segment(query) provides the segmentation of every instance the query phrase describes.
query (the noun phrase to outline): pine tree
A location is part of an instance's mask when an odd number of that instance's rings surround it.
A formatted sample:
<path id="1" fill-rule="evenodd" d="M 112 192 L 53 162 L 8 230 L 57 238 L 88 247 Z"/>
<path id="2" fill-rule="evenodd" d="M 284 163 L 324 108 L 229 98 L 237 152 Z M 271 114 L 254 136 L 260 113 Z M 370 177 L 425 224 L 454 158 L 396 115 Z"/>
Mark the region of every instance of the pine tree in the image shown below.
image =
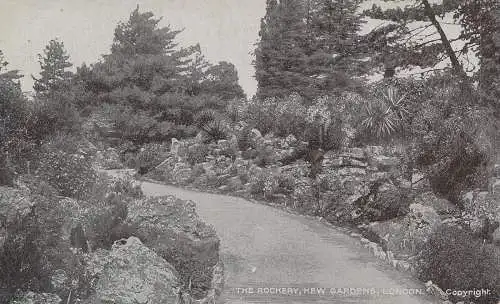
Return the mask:
<path id="1" fill-rule="evenodd" d="M 357 12 L 359 4 L 358 0 L 350 1 L 308 0 L 310 8 L 310 28 L 311 41 L 308 67 L 313 67 L 315 75 L 323 75 L 323 81 L 320 88 L 324 92 L 331 92 L 336 89 L 345 90 L 346 88 L 355 84 L 352 78 L 362 75 L 365 71 L 364 65 L 361 59 L 366 56 L 362 43 L 362 38 L 358 33 L 362 24 L 361 16 Z"/>
<path id="2" fill-rule="evenodd" d="M 361 74 L 363 65 L 360 60 L 363 56 L 363 50 L 360 46 L 361 40 L 358 34 L 361 23 L 361 19 L 356 12 L 359 3 L 355 1 L 299 0 L 278 1 L 268 0 L 266 14 L 261 23 L 260 40 L 257 46 L 255 66 L 258 85 L 257 97 L 283 97 L 295 92 L 301 94 L 308 102 L 319 96 L 332 93 L 336 90 L 344 90 L 355 83 L 352 79 Z"/>
<path id="3" fill-rule="evenodd" d="M 500 3 L 495 0 L 466 0 L 461 3 L 457 12 L 454 18 L 459 20 L 462 27 L 460 38 L 467 42 L 463 48 L 475 50 L 480 60 L 479 79 L 481 99 L 484 104 L 493 105 L 500 114 Z"/>
<path id="4" fill-rule="evenodd" d="M 390 23 L 375 29 L 367 36 L 367 41 L 370 45 L 373 53 L 372 62 L 375 66 L 380 65 L 384 66 L 386 78 L 394 75 L 396 68 L 406 68 L 410 66 L 418 66 L 424 68 L 433 67 L 445 59 L 449 60 L 453 74 L 463 77 L 465 73 L 458 56 L 460 50 L 454 50 L 451 43 L 455 41 L 447 37 L 438 18 L 452 13 L 457 9 L 460 2 L 455 0 L 444 1 L 440 4 L 432 4 L 426 0 L 410 0 L 404 8 L 398 7 L 384 10 L 379 6 L 374 4 L 372 8 L 364 11 L 364 15 L 376 19 L 390 21 Z M 416 23 L 421 24 L 412 27 Z"/>
<path id="5" fill-rule="evenodd" d="M 283 0 L 278 3 L 276 0 L 268 0 L 266 15 L 261 21 L 261 29 L 259 33 L 260 39 L 255 52 L 256 58 L 254 64 L 256 68 L 256 77 L 258 84 L 257 96 L 262 98 L 271 97 L 280 97 L 285 96 L 295 91 L 303 93 L 308 90 L 309 86 L 310 80 L 304 73 L 306 69 L 306 50 L 307 40 L 305 23 L 303 19 L 304 15 L 304 8 L 300 0 Z"/>
<path id="6" fill-rule="evenodd" d="M 203 92 L 212 95 L 217 96 L 221 99 L 226 101 L 234 99 L 245 98 L 245 94 L 238 82 L 238 74 L 234 64 L 223 61 L 215 65 L 209 67 L 206 72 L 204 81 L 202 82 Z"/>
<path id="7" fill-rule="evenodd" d="M 34 90 L 39 95 L 46 95 L 55 90 L 62 90 L 66 86 L 71 79 L 72 73 L 68 69 L 73 65 L 69 61 L 69 56 L 66 51 L 63 42 L 53 38 L 45 48 L 43 55 L 39 54 L 39 62 L 41 69 L 40 78 L 36 78 L 32 76 L 34 80 Z"/>

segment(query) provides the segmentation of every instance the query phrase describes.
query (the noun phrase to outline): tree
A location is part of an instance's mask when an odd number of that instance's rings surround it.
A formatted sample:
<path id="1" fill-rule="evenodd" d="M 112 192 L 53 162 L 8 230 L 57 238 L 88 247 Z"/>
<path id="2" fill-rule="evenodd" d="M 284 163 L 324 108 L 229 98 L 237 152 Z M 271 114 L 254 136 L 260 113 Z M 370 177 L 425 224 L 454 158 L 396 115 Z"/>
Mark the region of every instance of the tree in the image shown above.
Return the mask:
<path id="1" fill-rule="evenodd" d="M 17 70 L 7 70 L 8 64 L 4 58 L 2 51 L 0 51 L 0 185 L 11 184 L 13 179 L 13 175 L 14 169 L 9 156 L 15 149 L 23 135 L 23 131 L 25 115 L 25 104 L 20 85 L 18 79 L 22 77 Z"/>
<path id="2" fill-rule="evenodd" d="M 54 90 L 61 90 L 70 80 L 72 76 L 71 72 L 66 70 L 73 65 L 69 61 L 69 56 L 64 47 L 64 43 L 55 39 L 49 41 L 49 43 L 44 50 L 44 55 L 39 54 L 38 56 L 41 69 L 40 78 L 36 78 L 32 76 L 34 80 L 34 89 L 37 94 L 41 95 L 45 95 Z"/>
<path id="3" fill-rule="evenodd" d="M 266 15 L 261 21 L 260 40 L 255 51 L 256 59 L 254 63 L 256 70 L 255 76 L 258 83 L 257 96 L 262 98 L 273 97 L 284 97 L 295 91 L 302 93 L 310 87 L 311 79 L 304 74 L 306 67 L 306 27 L 303 21 L 304 13 L 304 8 L 300 0 L 286 0 L 278 2 L 275 0 L 267 0 L 267 6 Z"/>
<path id="4" fill-rule="evenodd" d="M 58 132 L 67 133 L 77 133 L 80 127 L 80 118 L 75 105 L 75 93 L 72 81 L 75 74 L 67 70 L 73 65 L 69 61 L 69 56 L 65 50 L 63 42 L 54 39 L 49 41 L 42 54 L 38 54 L 41 71 L 39 78 L 32 76 L 34 80 L 35 100 L 33 107 L 33 114 L 27 123 L 28 133 L 32 141 L 41 144 L 43 139 L 50 135 Z"/>
<path id="5" fill-rule="evenodd" d="M 150 12 L 140 12 L 138 6 L 130 15 L 128 21 L 119 23 L 115 31 L 111 53 L 103 56 L 103 60 L 89 67 L 83 66 L 78 69 L 74 82 L 89 94 L 85 98 L 89 104 L 112 104 L 116 111 L 121 111 L 120 127 L 116 129 L 123 134 L 122 138 L 140 145 L 147 142 L 165 140 L 171 137 L 183 137 L 196 131 L 193 125 L 195 115 L 203 108 L 220 108 L 222 104 L 221 96 L 227 93 L 216 91 L 212 85 L 221 87 L 218 81 L 210 82 L 209 77 L 216 72 L 204 57 L 199 44 L 186 47 L 179 47 L 175 40 L 180 31 L 171 29 L 170 26 L 162 27 L 160 21 Z M 127 117 L 138 118 L 137 124 L 129 121 Z M 240 88 L 236 80 L 235 89 Z M 84 105 L 83 99 L 78 102 Z"/>
<path id="6" fill-rule="evenodd" d="M 356 0 L 344 1 L 318 0 L 308 0 L 309 13 L 308 24 L 309 45 L 307 54 L 309 58 L 308 65 L 312 71 L 313 76 L 322 76 L 322 82 L 318 83 L 322 92 L 331 92 L 337 89 L 344 90 L 348 87 L 355 86 L 354 78 L 360 76 L 366 72 L 362 58 L 366 57 L 367 49 L 363 44 L 362 38 L 359 33 L 362 22 L 361 16 L 357 12 L 360 2 Z"/>
<path id="7" fill-rule="evenodd" d="M 494 0 L 466 0 L 461 3 L 454 18 L 459 21 L 462 27 L 460 38 L 467 41 L 464 47 L 466 50 L 470 49 L 476 52 L 480 60 L 479 79 L 481 99 L 484 104 L 488 104 L 494 106 L 498 113 L 500 110 L 500 4 Z"/>
<path id="8" fill-rule="evenodd" d="M 223 61 L 215 65 L 208 68 L 206 72 L 205 79 L 202 83 L 203 88 L 202 90 L 207 94 L 217 96 L 226 101 L 228 100 L 245 98 L 245 94 L 239 83 L 237 70 L 233 64 L 228 62 Z"/>
<path id="9" fill-rule="evenodd" d="M 175 53 L 175 49 L 177 45 L 174 40 L 181 31 L 177 30 L 171 30 L 170 26 L 159 28 L 160 19 L 154 19 L 153 13 L 149 12 L 141 13 L 138 7 L 132 12 L 128 21 L 119 23 L 115 30 L 113 43 L 111 49 L 111 54 L 122 54 L 126 56 L 145 55 L 162 55 Z"/>
<path id="10" fill-rule="evenodd" d="M 258 84 L 257 96 L 262 98 L 273 97 L 283 97 L 295 92 L 301 94 L 308 102 L 319 96 L 329 94 L 336 90 L 341 92 L 357 83 L 352 80 L 361 74 L 363 65 L 360 59 L 364 56 L 364 50 L 360 46 L 361 39 L 358 34 L 361 23 L 360 17 L 356 12 L 359 3 L 355 1 L 298 0 L 278 1 L 268 0 L 266 15 L 261 21 L 260 40 L 257 45 L 255 65 Z"/>
<path id="11" fill-rule="evenodd" d="M 375 4 L 371 9 L 364 11 L 363 15 L 376 19 L 388 21 L 388 24 L 375 29 L 366 36 L 375 54 L 372 58 L 374 65 L 383 64 L 386 76 L 393 76 L 397 67 L 406 68 L 410 66 L 418 66 L 424 68 L 433 67 L 444 60 L 449 60 L 454 74 L 463 77 L 465 72 L 457 54 L 464 54 L 463 50 L 454 50 L 451 43 L 461 38 L 449 39 L 446 35 L 437 17 L 443 17 L 447 14 L 453 12 L 458 8 L 459 2 L 454 0 L 445 1 L 441 4 L 432 4 L 427 0 L 410 0 L 404 8 L 398 7 L 385 10 Z"/>

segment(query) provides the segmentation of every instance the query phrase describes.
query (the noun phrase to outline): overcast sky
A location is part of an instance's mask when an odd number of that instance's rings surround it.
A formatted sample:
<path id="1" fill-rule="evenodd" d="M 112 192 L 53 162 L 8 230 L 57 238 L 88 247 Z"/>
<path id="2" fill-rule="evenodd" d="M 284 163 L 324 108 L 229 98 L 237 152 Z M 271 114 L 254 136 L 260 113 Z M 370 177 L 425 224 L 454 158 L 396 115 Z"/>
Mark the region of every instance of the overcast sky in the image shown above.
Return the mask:
<path id="1" fill-rule="evenodd" d="M 256 83 L 252 64 L 254 45 L 258 38 L 260 20 L 265 14 L 265 0 L 90 0 L 0 0 L 0 47 L 10 64 L 9 69 L 20 69 L 25 76 L 23 80 L 23 90 L 28 91 L 32 89 L 31 74 L 39 73 L 39 65 L 37 61 L 37 54 L 42 52 L 49 39 L 58 38 L 63 41 L 74 65 L 79 67 L 84 61 L 88 64 L 96 62 L 101 55 L 109 52 L 114 30 L 119 21 L 126 21 L 136 5 L 140 4 L 141 11 L 152 11 L 156 17 L 163 17 L 162 25 L 170 24 L 173 29 L 186 29 L 177 37 L 180 45 L 189 45 L 200 43 L 204 55 L 210 62 L 227 61 L 232 62 L 238 70 L 241 85 L 250 98 L 256 91 Z M 450 38 L 456 37 L 460 27 L 444 25 L 446 31 Z M 364 32 L 378 25 L 378 22 L 368 22 L 364 27 Z M 368 7 L 379 0 L 367 0 L 363 6 Z"/>
<path id="2" fill-rule="evenodd" d="M 102 54 L 108 53 L 112 42 L 114 29 L 119 21 L 126 21 L 133 10 L 139 3 L 141 11 L 151 11 L 158 17 L 163 16 L 162 26 L 169 24 L 175 29 L 186 29 L 177 38 L 182 45 L 200 43 L 204 55 L 213 63 L 224 60 L 232 62 L 237 68 L 242 86 L 250 97 L 256 91 L 256 83 L 253 78 L 254 70 L 251 64 L 254 44 L 257 40 L 260 21 L 265 12 L 265 0 L 80 0 L 0 0 L 0 47 L 9 63 L 9 69 L 20 69 L 25 76 L 23 80 L 23 90 L 31 90 L 32 84 L 30 74 L 39 73 L 37 54 L 42 52 L 49 40 L 57 37 L 64 42 L 73 63 L 77 66 L 84 62 L 89 63 L 96 62 Z"/>

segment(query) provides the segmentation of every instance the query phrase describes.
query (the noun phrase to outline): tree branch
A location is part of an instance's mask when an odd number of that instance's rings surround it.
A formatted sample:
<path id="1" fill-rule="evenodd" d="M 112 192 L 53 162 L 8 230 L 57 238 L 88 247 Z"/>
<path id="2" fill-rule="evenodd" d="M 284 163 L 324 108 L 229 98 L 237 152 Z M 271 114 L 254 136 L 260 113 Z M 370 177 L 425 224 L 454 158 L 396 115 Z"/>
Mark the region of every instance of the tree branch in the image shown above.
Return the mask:
<path id="1" fill-rule="evenodd" d="M 452 47 L 450 42 L 440 24 L 436 18 L 435 14 L 431 6 L 427 0 L 421 0 L 424 7 L 424 12 L 436 29 L 440 36 L 441 41 L 450 60 L 454 71 L 457 75 L 462 76 L 466 75 Z"/>

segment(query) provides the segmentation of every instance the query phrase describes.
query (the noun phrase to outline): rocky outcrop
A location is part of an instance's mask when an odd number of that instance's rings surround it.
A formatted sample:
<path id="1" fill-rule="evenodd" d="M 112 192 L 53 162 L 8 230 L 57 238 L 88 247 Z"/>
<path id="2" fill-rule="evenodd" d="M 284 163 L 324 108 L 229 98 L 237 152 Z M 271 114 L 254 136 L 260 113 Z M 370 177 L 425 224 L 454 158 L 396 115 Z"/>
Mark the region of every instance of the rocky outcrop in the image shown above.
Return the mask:
<path id="1" fill-rule="evenodd" d="M 153 304 L 176 303 L 176 299 L 179 293 L 180 283 L 177 273 L 173 266 L 167 262 L 152 250 L 148 248 L 136 237 L 116 241 L 109 252 L 102 250 L 95 252 L 90 259 L 88 269 L 92 275 L 96 277 L 95 288 L 95 293 L 92 300 L 104 303 L 112 303 L 129 304 L 144 303 Z"/>
<path id="2" fill-rule="evenodd" d="M 213 228 L 203 223 L 196 214 L 194 202 L 187 202 L 171 197 L 145 199 L 133 189 L 124 184 L 106 180 L 107 185 L 100 189 L 103 193 L 89 201 L 80 201 L 37 190 L 32 194 L 30 185 L 22 185 L 22 189 L 0 187 L 0 254 L 7 253 L 1 260 L 11 267 L 3 267 L 0 279 L 0 289 L 9 291 L 8 298 L 20 286 L 34 286 L 43 291 L 52 293 L 63 299 L 84 300 L 91 296 L 100 301 L 115 299 L 116 303 L 174 303 L 178 290 L 183 289 L 185 299 L 217 298 L 222 287 L 223 269 L 219 259 L 219 241 Z M 50 299 L 30 294 L 23 303 L 52 303 Z M 110 247 L 115 239 L 137 236 Z"/>
<path id="3" fill-rule="evenodd" d="M 381 222 L 373 222 L 366 226 L 366 232 L 368 237 L 373 240 L 382 245 L 386 251 L 390 251 L 397 255 L 416 255 L 431 235 L 442 223 L 441 219 L 437 213 L 433 208 L 416 203 L 412 203 L 409 208 L 409 213 L 403 217 Z"/>
<path id="4" fill-rule="evenodd" d="M 204 297 L 210 288 L 214 267 L 219 261 L 219 241 L 214 229 L 201 221 L 195 211 L 195 204 L 191 201 L 184 201 L 171 196 L 149 198 L 135 201 L 130 204 L 126 222 L 135 228 L 135 235 L 141 239 L 146 245 L 174 266 L 179 272 L 181 279 L 186 287 L 191 286 L 193 297 L 198 298 Z"/>

